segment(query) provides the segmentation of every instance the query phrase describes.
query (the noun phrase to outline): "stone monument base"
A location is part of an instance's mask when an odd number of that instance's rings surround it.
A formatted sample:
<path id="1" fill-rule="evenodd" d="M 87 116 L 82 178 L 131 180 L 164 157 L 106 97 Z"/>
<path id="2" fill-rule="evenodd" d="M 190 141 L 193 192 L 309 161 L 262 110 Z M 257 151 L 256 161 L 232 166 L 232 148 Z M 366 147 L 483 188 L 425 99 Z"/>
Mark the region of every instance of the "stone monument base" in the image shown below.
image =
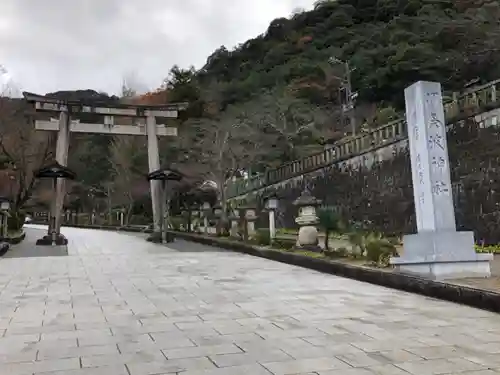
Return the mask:
<path id="1" fill-rule="evenodd" d="M 36 241 L 36 245 L 41 246 L 53 246 L 51 245 L 60 246 L 65 246 L 69 243 L 67 239 L 64 235 L 60 234 L 55 237 L 55 241 L 53 241 L 52 235 L 46 235 Z"/>
<path id="2" fill-rule="evenodd" d="M 474 247 L 474 237 L 472 232 L 441 231 L 443 232 L 423 232 L 416 234 L 404 236 L 403 240 L 404 246 L 402 256 L 391 258 L 390 263 L 395 266 L 395 270 L 405 273 L 415 274 L 435 280 L 453 279 L 474 277 L 477 278 L 486 278 L 491 276 L 490 266 L 490 262 L 493 258 L 493 254 L 476 254 Z"/>
<path id="3" fill-rule="evenodd" d="M 161 232 L 154 232 L 149 236 L 148 236 L 146 240 L 149 242 L 156 243 L 163 243 L 163 237 Z M 167 232 L 166 239 L 166 243 L 169 243 L 174 242 L 175 238 L 174 234 Z"/>

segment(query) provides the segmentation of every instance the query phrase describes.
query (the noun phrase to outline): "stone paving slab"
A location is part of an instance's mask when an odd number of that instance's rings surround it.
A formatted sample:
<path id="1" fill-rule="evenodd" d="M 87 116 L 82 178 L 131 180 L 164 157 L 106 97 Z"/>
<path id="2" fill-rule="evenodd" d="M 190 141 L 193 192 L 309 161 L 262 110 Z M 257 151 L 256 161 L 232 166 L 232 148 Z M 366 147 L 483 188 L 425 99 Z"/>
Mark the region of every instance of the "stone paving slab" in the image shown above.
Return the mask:
<path id="1" fill-rule="evenodd" d="M 171 374 L 194 375 L 307 375 L 407 375 L 468 374 L 485 375 L 500 374 L 500 315 L 467 307 L 241 254 L 216 250 L 199 245 L 191 252 L 191 243 L 179 241 L 171 248 L 149 243 L 138 237 L 114 232 L 64 228 L 63 232 L 70 240 L 68 257 L 39 257 L 0 259 L 0 374 L 89 375 L 158 375 Z"/>

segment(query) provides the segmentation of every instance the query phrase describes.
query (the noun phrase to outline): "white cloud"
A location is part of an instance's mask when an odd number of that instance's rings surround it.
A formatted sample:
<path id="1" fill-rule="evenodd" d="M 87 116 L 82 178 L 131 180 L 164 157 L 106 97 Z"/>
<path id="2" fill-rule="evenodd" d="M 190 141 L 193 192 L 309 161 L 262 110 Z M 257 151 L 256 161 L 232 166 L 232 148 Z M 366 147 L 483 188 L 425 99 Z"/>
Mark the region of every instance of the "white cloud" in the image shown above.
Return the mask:
<path id="1" fill-rule="evenodd" d="M 42 93 L 66 89 L 93 89 L 116 93 L 120 90 L 123 77 L 133 72 L 137 81 L 149 88 L 158 87 L 172 65 L 177 64 L 184 67 L 191 65 L 202 66 L 210 54 L 221 45 L 231 48 L 265 31 L 270 21 L 278 17 L 289 16 L 292 10 L 298 6 L 310 9 L 314 0 L 154 0 L 0 0 L 0 64 L 4 64 L 14 79 L 24 90 Z"/>

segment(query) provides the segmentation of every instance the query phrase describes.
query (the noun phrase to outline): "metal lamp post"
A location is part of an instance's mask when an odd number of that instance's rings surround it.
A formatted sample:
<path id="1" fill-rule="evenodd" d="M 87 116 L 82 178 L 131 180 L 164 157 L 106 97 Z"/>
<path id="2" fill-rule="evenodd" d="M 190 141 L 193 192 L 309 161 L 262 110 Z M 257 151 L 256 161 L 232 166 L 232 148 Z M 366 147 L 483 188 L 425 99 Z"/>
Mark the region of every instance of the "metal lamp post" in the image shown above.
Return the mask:
<path id="1" fill-rule="evenodd" d="M 349 62 L 343 61 L 333 56 L 328 59 L 329 64 L 340 64 L 344 66 L 345 72 L 345 77 L 342 81 L 343 87 L 346 91 L 346 102 L 345 106 L 342 102 L 342 113 L 349 112 L 349 119 L 351 127 L 352 135 L 356 135 L 356 126 L 354 112 L 355 100 L 359 93 L 352 91 L 351 74 L 357 68 L 351 68 Z"/>
<path id="2" fill-rule="evenodd" d="M 161 200 L 162 206 L 159 225 L 160 229 L 160 235 L 154 233 L 148 240 L 152 242 L 159 242 L 166 243 L 174 241 L 167 235 L 168 223 L 167 191 L 167 181 L 180 181 L 184 176 L 178 171 L 173 169 L 167 168 L 163 168 L 152 172 L 147 175 L 148 181 L 156 180 L 162 182 L 162 189 Z"/>

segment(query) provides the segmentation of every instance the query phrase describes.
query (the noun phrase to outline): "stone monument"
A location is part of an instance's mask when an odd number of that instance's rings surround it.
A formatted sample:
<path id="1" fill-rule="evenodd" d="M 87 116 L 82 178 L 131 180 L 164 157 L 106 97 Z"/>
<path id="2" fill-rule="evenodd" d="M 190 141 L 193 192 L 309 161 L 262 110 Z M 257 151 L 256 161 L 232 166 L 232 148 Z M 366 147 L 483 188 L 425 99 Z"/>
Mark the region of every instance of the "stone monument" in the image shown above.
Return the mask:
<path id="1" fill-rule="evenodd" d="M 446 128 L 440 83 L 420 81 L 405 89 L 406 110 L 415 207 L 418 233 L 404 236 L 403 241 L 404 247 L 402 256 L 391 258 L 391 263 L 401 272 L 417 274 L 434 279 L 445 279 L 471 277 L 489 277 L 492 254 L 476 254 L 474 247 L 474 232 L 457 232 L 456 227 L 451 185 L 450 170 L 446 134 Z"/>

